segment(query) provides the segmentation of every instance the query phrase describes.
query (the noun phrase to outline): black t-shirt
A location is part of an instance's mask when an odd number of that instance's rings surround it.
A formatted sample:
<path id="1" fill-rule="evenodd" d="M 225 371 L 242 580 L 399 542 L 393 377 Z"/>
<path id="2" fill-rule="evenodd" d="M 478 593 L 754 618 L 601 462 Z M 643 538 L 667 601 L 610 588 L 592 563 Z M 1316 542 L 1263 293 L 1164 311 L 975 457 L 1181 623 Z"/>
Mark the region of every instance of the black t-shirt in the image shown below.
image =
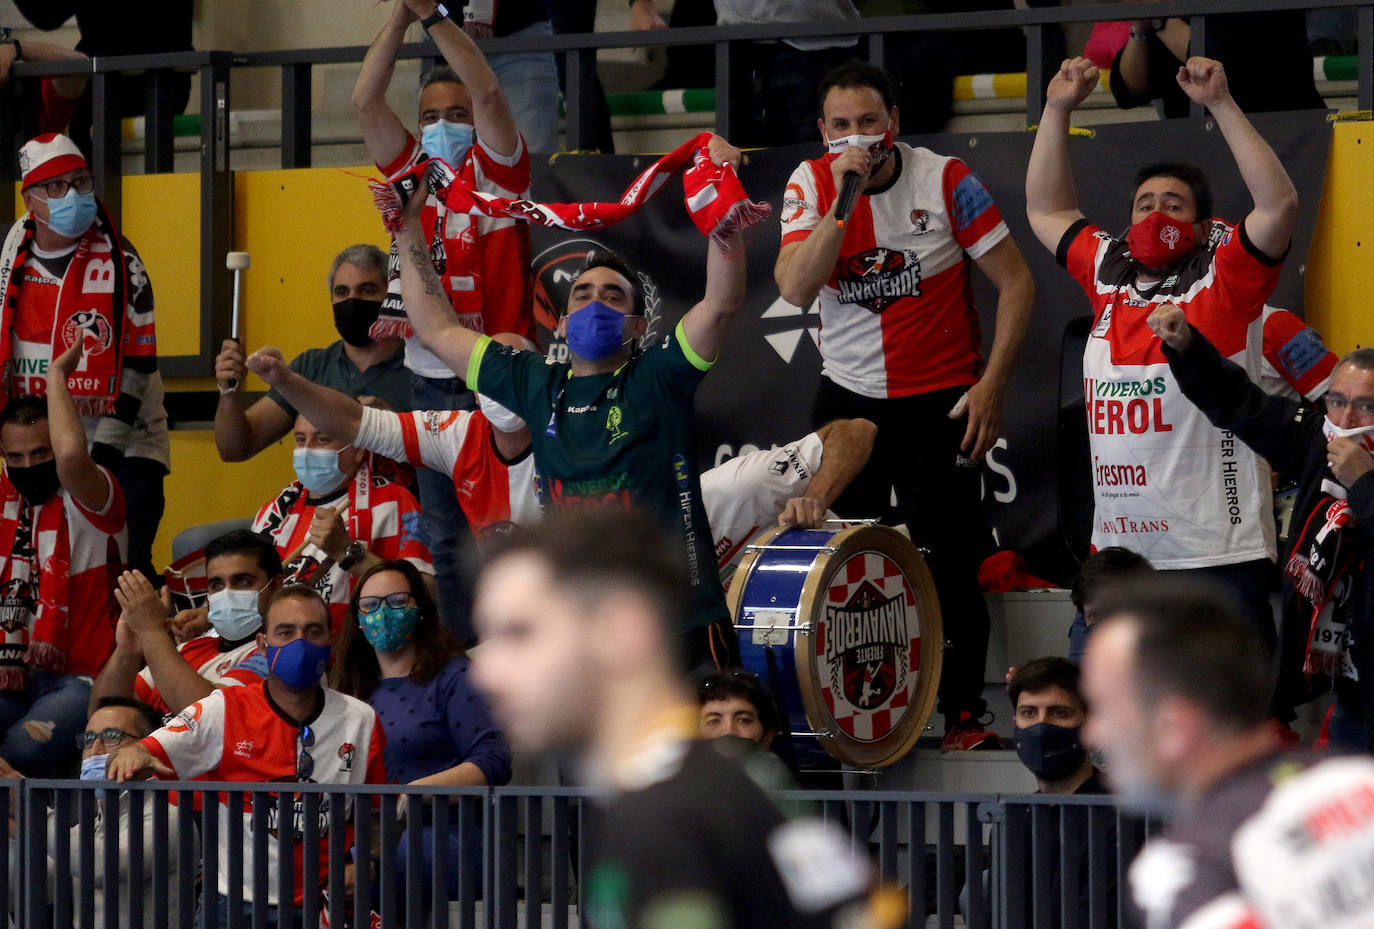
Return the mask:
<path id="1" fill-rule="evenodd" d="M 649 929 L 676 926 L 704 929 L 818 929 L 831 925 L 836 906 L 857 899 L 847 860 L 828 861 L 824 841 L 817 843 L 813 830 L 822 824 L 808 820 L 788 821 L 739 765 L 723 756 L 711 743 L 694 741 L 680 745 L 662 759 L 653 782 L 642 788 L 617 794 L 593 808 L 588 827 L 590 863 L 583 892 L 584 912 L 592 929 Z M 793 898 L 799 887 L 815 906 Z M 799 853 L 805 859 L 800 874 L 793 864 Z"/>

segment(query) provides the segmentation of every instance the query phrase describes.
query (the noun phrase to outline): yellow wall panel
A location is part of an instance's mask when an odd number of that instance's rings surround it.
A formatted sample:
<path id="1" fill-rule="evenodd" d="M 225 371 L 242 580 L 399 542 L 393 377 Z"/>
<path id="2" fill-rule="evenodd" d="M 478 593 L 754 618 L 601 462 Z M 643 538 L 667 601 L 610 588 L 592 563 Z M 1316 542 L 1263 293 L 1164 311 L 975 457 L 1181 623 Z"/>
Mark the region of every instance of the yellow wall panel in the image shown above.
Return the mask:
<path id="1" fill-rule="evenodd" d="M 1321 332 L 1325 341 L 1338 354 L 1374 344 L 1374 314 L 1369 307 L 1369 295 L 1374 292 L 1374 211 L 1371 207 L 1370 192 L 1374 190 L 1374 121 L 1335 123 L 1321 203 L 1313 241 L 1307 260 L 1305 292 L 1306 320 Z"/>
<path id="2" fill-rule="evenodd" d="M 251 253 L 252 266 L 244 273 L 241 312 L 241 336 L 249 349 L 269 344 L 279 345 L 286 357 L 336 341 L 326 281 L 329 266 L 337 252 L 355 243 L 372 243 L 384 249 L 390 244 L 365 179 L 374 170 L 367 166 L 354 169 L 310 169 L 239 172 L 235 174 L 235 249 Z M 266 389 L 256 377 L 250 376 L 248 390 Z"/>
<path id="3" fill-rule="evenodd" d="M 196 354 L 199 350 L 200 290 L 199 173 L 140 175 L 125 177 L 122 186 L 121 230 L 138 251 L 144 263 L 154 290 L 159 355 L 167 356 Z"/>

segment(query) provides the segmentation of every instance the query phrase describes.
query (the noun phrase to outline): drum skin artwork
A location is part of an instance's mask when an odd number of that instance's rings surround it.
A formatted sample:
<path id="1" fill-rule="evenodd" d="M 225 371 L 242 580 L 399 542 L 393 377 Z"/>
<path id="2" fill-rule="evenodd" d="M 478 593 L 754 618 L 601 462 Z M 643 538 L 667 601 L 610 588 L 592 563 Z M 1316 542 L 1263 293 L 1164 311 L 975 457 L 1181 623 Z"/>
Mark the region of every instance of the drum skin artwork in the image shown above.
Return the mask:
<path id="1" fill-rule="evenodd" d="M 835 531 L 776 527 L 761 534 L 747 548 L 727 594 L 744 666 L 757 674 L 779 699 L 800 765 L 815 769 L 834 759 L 857 768 L 880 768 L 897 762 L 916 744 L 935 706 L 943 648 L 942 621 L 933 581 L 919 550 L 901 533 L 885 526 L 855 525 Z"/>

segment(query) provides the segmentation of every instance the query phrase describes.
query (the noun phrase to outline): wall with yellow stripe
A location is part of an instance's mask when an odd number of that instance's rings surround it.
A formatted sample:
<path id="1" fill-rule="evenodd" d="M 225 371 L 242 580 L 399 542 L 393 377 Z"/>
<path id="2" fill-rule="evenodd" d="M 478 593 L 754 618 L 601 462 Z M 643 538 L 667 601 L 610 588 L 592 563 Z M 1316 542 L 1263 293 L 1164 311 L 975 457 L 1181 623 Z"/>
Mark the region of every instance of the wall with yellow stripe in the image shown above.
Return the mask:
<path id="1" fill-rule="evenodd" d="M 251 253 L 253 265 L 244 275 L 242 334 L 248 348 L 277 344 L 287 357 L 334 340 L 325 277 L 332 257 L 349 244 L 368 241 L 384 248 L 388 242 L 365 183 L 371 168 L 278 170 L 235 174 L 235 249 Z M 1335 123 L 1315 236 L 1306 264 L 1306 315 L 1338 354 L 1373 342 L 1369 295 L 1374 293 L 1374 210 L 1368 209 L 1368 192 L 1374 189 L 1374 122 Z M 199 351 L 199 177 L 188 175 L 131 176 L 124 181 L 124 231 L 142 254 L 156 291 L 160 352 L 170 355 Z M 289 441 L 266 450 L 249 464 L 222 464 L 209 430 L 174 430 L 172 442 L 174 477 L 168 481 L 168 504 L 154 556 L 160 565 L 170 560 L 171 538 L 180 528 L 214 520 L 250 515 L 292 477 Z M 182 378 L 167 384 L 170 391 L 214 390 L 213 378 Z M 248 390 L 261 391 L 266 386 L 250 376 Z"/>

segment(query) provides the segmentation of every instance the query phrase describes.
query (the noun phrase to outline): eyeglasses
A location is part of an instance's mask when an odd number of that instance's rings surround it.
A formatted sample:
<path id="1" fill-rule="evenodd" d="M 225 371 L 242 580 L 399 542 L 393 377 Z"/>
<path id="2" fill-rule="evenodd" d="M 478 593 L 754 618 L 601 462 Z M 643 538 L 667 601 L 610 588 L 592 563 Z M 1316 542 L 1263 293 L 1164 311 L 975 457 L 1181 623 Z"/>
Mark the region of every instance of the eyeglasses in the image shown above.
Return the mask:
<path id="1" fill-rule="evenodd" d="M 70 189 L 75 189 L 79 195 L 91 192 L 95 186 L 93 176 L 86 174 L 70 180 L 56 179 L 34 185 L 42 187 L 50 199 L 64 197 Z"/>
<path id="2" fill-rule="evenodd" d="M 360 597 L 357 602 L 357 609 L 360 614 L 371 614 L 380 609 L 384 602 L 386 606 L 399 609 L 411 603 L 413 599 L 412 593 L 407 591 L 400 591 L 381 596 L 372 596 Z"/>
<path id="3" fill-rule="evenodd" d="M 118 747 L 126 738 L 136 740 L 141 737 L 115 727 L 111 727 L 98 731 L 86 731 L 75 736 L 78 747 L 83 751 L 90 749 L 99 738 L 103 745 L 107 749 Z"/>
<path id="4" fill-rule="evenodd" d="M 296 771 L 298 781 L 309 781 L 314 771 L 314 760 L 307 750 L 314 746 L 315 740 L 313 730 L 307 725 L 302 727 L 299 734 L 300 750 L 297 758 Z"/>

